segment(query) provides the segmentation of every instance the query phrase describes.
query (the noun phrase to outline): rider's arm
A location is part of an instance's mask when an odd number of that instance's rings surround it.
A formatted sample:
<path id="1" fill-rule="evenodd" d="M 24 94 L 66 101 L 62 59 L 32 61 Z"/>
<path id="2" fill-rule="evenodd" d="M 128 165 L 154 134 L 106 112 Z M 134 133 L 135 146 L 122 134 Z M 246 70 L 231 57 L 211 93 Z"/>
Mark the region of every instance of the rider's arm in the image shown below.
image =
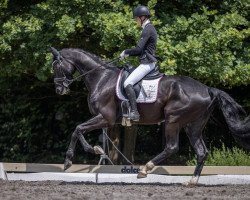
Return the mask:
<path id="1" fill-rule="evenodd" d="M 144 47 L 146 44 L 150 36 L 150 30 L 151 29 L 145 28 L 142 33 L 141 36 L 140 40 L 135 48 L 129 49 L 127 49 L 125 50 L 125 54 L 128 54 L 130 56 L 137 56 L 142 54 Z"/>

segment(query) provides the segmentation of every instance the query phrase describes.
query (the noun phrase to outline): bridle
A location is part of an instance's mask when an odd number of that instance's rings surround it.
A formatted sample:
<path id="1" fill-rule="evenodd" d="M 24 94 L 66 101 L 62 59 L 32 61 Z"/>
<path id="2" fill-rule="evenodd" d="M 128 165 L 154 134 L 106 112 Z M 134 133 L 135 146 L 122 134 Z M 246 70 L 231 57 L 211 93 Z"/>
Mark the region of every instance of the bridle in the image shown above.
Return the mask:
<path id="1" fill-rule="evenodd" d="M 63 67 L 64 67 L 62 63 L 61 57 L 56 59 L 52 62 L 52 65 L 53 67 L 55 63 L 59 62 L 60 70 L 63 75 L 63 77 L 58 78 L 54 78 L 54 83 L 57 85 L 62 86 L 68 88 L 72 83 L 80 78 L 85 76 L 89 74 L 97 69 L 99 69 L 101 67 L 108 65 L 117 61 L 120 60 L 120 57 L 118 57 L 104 64 L 100 65 L 76 77 L 72 79 L 68 79 L 64 72 Z M 77 69 L 80 69 L 78 65 L 74 63 L 67 59 L 67 63 L 68 62 L 74 66 L 76 66 Z M 66 60 L 65 57 L 64 59 Z"/>
<path id="2" fill-rule="evenodd" d="M 64 87 L 68 88 L 70 84 L 72 84 L 74 80 L 72 79 L 68 79 L 63 69 L 63 65 L 61 59 L 57 59 L 53 61 L 52 65 L 54 68 L 55 63 L 59 63 L 60 66 L 59 69 L 61 72 L 62 75 L 63 73 L 63 76 L 59 78 L 54 78 L 54 81 L 55 85 L 63 86 Z"/>

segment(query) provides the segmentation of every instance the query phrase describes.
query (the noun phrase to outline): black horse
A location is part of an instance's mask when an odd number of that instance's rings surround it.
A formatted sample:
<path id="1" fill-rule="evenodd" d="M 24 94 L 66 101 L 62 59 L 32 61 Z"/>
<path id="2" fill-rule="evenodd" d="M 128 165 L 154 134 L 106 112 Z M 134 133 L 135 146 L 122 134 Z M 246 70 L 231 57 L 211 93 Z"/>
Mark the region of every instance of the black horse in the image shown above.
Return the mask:
<path id="1" fill-rule="evenodd" d="M 164 75 L 160 81 L 159 85 L 158 94 L 156 102 L 147 104 L 138 104 L 138 109 L 141 116 L 139 122 L 132 122 L 139 124 L 158 124 L 165 121 L 165 130 L 166 144 L 164 150 L 158 155 L 147 163 L 139 173 L 138 178 L 146 177 L 148 171 L 152 169 L 156 165 L 178 151 L 179 147 L 179 132 L 181 128 L 184 128 L 192 146 L 197 154 L 197 164 L 192 179 L 185 184 L 195 184 L 197 183 L 206 159 L 209 154 L 202 137 L 202 131 L 211 115 L 214 108 L 217 107 L 222 111 L 230 131 L 236 140 L 246 148 L 250 148 L 250 118 L 241 119 L 241 116 L 245 117 L 246 113 L 228 94 L 218 89 L 209 87 L 191 78 L 183 76 L 168 76 Z M 72 161 L 77 140 L 79 140 L 85 151 L 95 154 L 99 154 L 103 151 L 97 146 L 93 147 L 86 142 L 84 135 L 88 132 L 97 129 L 111 127 L 120 122 L 121 124 L 120 101 L 116 96 L 116 83 L 120 70 L 114 66 L 106 63 L 96 56 L 88 52 L 78 49 L 63 49 L 59 52 L 54 48 L 50 48 L 54 57 L 52 65 L 54 72 L 54 80 L 57 94 L 63 95 L 69 93 L 69 85 L 74 81 L 73 76 L 74 72 L 78 71 L 83 79 L 89 92 L 88 101 L 89 109 L 93 116 L 90 120 L 78 125 L 72 135 L 70 143 L 67 151 L 64 165 L 66 170 L 72 165 Z"/>

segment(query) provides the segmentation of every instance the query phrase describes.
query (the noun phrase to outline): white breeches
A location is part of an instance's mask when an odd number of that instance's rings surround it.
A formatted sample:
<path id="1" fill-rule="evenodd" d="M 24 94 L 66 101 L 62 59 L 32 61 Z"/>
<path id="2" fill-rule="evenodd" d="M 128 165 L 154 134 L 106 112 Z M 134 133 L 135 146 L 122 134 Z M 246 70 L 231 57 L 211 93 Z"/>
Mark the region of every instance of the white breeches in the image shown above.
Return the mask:
<path id="1" fill-rule="evenodd" d="M 140 64 L 128 77 L 125 81 L 124 84 L 124 88 L 128 85 L 130 84 L 133 85 L 137 83 L 138 82 L 151 71 L 155 68 L 156 63 L 154 62 L 155 63 L 144 64 Z"/>

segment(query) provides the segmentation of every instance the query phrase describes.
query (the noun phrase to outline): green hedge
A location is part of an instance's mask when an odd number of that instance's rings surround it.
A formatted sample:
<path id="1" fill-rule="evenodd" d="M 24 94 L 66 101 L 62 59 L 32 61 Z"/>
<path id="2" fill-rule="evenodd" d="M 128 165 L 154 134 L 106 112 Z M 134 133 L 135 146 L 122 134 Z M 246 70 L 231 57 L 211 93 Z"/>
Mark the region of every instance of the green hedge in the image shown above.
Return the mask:
<path id="1" fill-rule="evenodd" d="M 243 149 L 237 147 L 233 147 L 232 149 L 227 148 L 223 143 L 222 148 L 213 148 L 210 153 L 207 160 L 206 159 L 205 165 L 210 166 L 250 166 L 250 153 L 243 150 Z M 194 165 L 196 164 L 196 160 L 194 157 L 193 159 L 188 161 L 187 164 L 188 165 Z"/>

